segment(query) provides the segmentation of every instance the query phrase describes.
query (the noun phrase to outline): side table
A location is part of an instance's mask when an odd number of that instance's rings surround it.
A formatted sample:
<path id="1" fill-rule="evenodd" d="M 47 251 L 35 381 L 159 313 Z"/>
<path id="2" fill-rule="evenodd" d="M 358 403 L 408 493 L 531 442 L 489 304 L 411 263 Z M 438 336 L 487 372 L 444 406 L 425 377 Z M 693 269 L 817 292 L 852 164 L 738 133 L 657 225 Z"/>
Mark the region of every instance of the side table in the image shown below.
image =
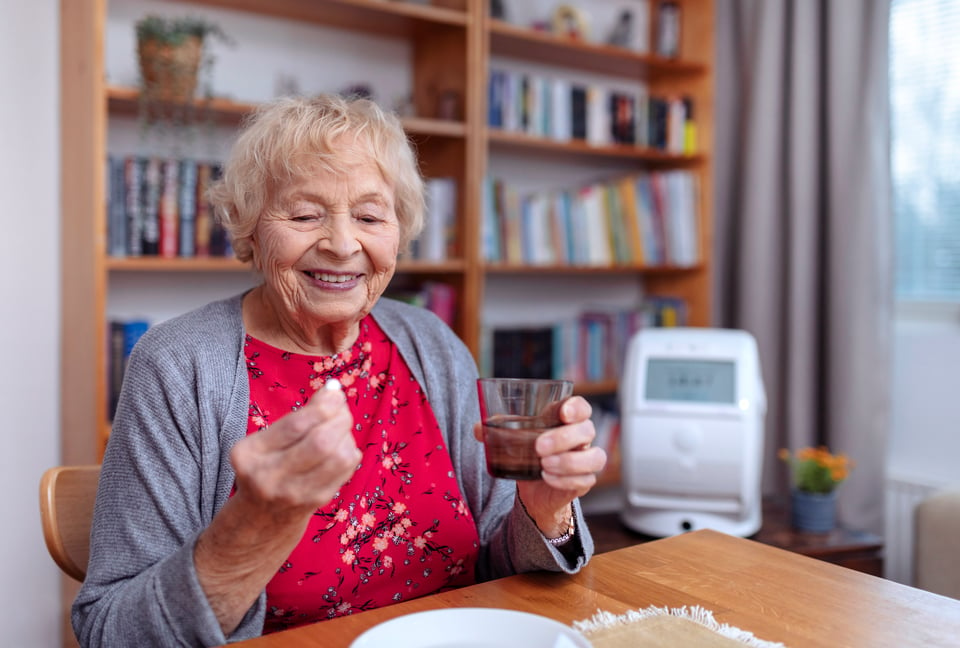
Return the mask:
<path id="1" fill-rule="evenodd" d="M 785 498 L 764 498 L 762 528 L 750 539 L 877 576 L 883 576 L 883 541 L 881 537 L 866 531 L 843 528 L 838 528 L 826 533 L 808 533 L 795 530 L 790 524 L 789 505 Z M 620 520 L 618 513 L 598 513 L 585 516 L 596 545 L 596 551 L 600 553 L 656 539 L 629 529 Z"/>
<path id="2" fill-rule="evenodd" d="M 883 539 L 879 536 L 867 531 L 838 527 L 826 533 L 812 533 L 799 531 L 793 528 L 790 521 L 789 501 L 785 498 L 770 498 L 764 500 L 762 527 L 752 538 L 757 541 L 877 576 L 883 576 Z"/>

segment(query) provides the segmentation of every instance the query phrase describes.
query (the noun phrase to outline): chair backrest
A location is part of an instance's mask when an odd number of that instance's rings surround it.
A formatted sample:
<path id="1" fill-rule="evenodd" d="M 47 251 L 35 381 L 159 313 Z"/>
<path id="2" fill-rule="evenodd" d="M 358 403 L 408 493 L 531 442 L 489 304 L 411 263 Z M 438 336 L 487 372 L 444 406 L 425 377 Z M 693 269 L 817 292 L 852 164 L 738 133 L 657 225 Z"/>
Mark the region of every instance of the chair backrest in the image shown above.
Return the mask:
<path id="1" fill-rule="evenodd" d="M 84 581 L 89 555 L 89 537 L 100 470 L 100 465 L 83 466 L 61 466 L 50 468 L 43 474 L 40 484 L 40 505 L 43 534 L 50 555 L 63 572 L 80 582 Z"/>

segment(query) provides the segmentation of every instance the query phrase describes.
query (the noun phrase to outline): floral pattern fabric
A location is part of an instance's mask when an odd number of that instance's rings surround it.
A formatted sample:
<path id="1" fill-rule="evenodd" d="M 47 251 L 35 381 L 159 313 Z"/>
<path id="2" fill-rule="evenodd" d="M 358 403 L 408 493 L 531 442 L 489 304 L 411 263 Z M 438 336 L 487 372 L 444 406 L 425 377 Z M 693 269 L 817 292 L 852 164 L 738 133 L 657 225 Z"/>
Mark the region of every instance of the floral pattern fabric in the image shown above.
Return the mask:
<path id="1" fill-rule="evenodd" d="M 475 582 L 474 570 L 480 546 L 475 523 L 463 500 L 443 438 L 425 394 L 394 346 L 369 315 L 362 321 L 359 338 L 350 349 L 334 356 L 322 357 L 285 352 L 247 335 L 245 347 L 250 388 L 248 434 L 258 432 L 285 414 L 300 407 L 332 377 L 340 380 L 355 422 L 354 437 L 364 456 L 355 473 L 327 505 L 317 510 L 299 544 L 267 586 L 265 633 L 370 609 Z"/>

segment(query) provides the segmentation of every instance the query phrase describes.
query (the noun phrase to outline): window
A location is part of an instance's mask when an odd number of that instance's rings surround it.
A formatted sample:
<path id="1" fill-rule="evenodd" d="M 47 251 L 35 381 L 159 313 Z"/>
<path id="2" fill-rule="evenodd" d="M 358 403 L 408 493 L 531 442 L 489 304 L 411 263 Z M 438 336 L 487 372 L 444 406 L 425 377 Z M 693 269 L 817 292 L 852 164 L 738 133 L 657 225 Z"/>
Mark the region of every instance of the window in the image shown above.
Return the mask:
<path id="1" fill-rule="evenodd" d="M 892 147 L 891 152 L 896 254 L 896 294 L 901 302 L 960 302 L 960 0 L 892 0 L 890 21 L 890 75 Z"/>

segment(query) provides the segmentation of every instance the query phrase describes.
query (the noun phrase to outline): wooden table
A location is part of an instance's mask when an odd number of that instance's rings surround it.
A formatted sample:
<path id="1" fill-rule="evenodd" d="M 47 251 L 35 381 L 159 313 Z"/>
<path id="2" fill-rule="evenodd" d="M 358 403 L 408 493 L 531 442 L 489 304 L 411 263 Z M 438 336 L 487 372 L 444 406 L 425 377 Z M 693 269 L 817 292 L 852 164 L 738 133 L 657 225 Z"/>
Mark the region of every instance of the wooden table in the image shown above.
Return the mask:
<path id="1" fill-rule="evenodd" d="M 596 556 L 579 574 L 572 576 L 539 572 L 509 577 L 242 642 L 245 648 L 316 646 L 345 648 L 366 629 L 399 615 L 448 607 L 492 607 L 534 612 L 567 624 L 591 617 L 599 608 L 616 614 L 652 605 L 672 607 L 699 605 L 713 612 L 717 621 L 750 631 L 763 640 L 780 641 L 793 648 L 960 646 L 960 602 L 764 544 L 711 531 L 703 530 L 637 545 Z"/>

